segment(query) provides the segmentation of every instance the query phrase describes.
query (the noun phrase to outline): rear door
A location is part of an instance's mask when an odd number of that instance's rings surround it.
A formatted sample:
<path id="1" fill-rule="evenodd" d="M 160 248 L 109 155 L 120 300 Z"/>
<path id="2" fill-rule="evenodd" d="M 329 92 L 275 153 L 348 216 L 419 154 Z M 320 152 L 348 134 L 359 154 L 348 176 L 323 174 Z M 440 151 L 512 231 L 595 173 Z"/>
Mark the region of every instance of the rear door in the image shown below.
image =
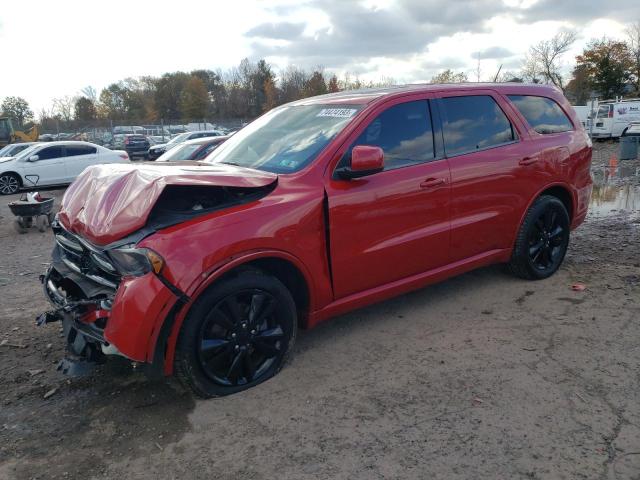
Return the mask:
<path id="1" fill-rule="evenodd" d="M 62 160 L 64 155 L 64 147 L 59 144 L 54 146 L 48 146 L 32 154 L 29 158 L 37 156 L 39 160 L 31 161 L 24 160 L 22 164 L 22 171 L 25 182 L 25 187 L 40 185 L 47 185 L 62 184 L 67 182 L 67 175 L 64 164 Z"/>
<path id="2" fill-rule="evenodd" d="M 447 160 L 442 157 L 441 145 L 433 141 L 440 133 L 435 131 L 429 101 L 425 98 L 386 105 L 371 113 L 346 143 L 345 149 L 326 186 L 330 229 L 329 236 L 335 299 L 340 298 L 414 275 L 447 264 L 449 259 L 449 169 Z M 357 179 L 345 180 L 336 177 L 335 170 L 349 164 L 351 151 L 355 145 L 369 145 L 382 147 L 385 155 L 385 168 L 382 172 Z"/>
<path id="3" fill-rule="evenodd" d="M 86 167 L 96 163 L 97 155 L 97 151 L 96 147 L 88 145 L 65 145 L 65 153 L 64 162 L 69 182 L 73 181 Z"/>
<path id="4" fill-rule="evenodd" d="M 458 261 L 500 249 L 509 248 L 514 229 L 518 222 L 520 213 L 539 184 L 520 174 L 527 157 L 522 148 L 521 139 L 526 132 L 522 125 L 509 118 L 504 111 L 512 111 L 506 100 L 491 91 L 474 90 L 454 93 L 438 100 L 441 115 L 445 151 L 451 170 L 451 261 Z"/>

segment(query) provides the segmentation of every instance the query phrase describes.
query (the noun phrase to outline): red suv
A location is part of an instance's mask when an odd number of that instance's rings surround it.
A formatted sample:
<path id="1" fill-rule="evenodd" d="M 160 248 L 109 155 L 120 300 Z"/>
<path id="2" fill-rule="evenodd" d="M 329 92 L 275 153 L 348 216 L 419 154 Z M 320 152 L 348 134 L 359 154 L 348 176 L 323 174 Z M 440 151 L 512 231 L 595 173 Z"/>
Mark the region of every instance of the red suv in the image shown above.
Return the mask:
<path id="1" fill-rule="evenodd" d="M 254 386 L 277 373 L 291 351 L 298 327 L 309 328 L 331 317 L 485 265 L 506 262 L 517 276 L 534 280 L 549 277 L 559 268 L 568 246 L 570 231 L 585 219 L 591 191 L 591 144 L 574 112 L 559 90 L 547 86 L 510 84 L 461 84 L 453 85 L 422 85 L 339 93 L 301 100 L 274 109 L 240 130 L 200 163 L 153 165 L 107 165 L 88 168 L 67 190 L 54 227 L 56 243 L 51 266 L 42 278 L 46 293 L 57 308 L 40 316 L 39 323 L 62 320 L 70 352 L 92 358 L 114 353 L 148 365 L 150 372 L 176 374 L 198 394 L 207 397 L 232 393 Z"/>

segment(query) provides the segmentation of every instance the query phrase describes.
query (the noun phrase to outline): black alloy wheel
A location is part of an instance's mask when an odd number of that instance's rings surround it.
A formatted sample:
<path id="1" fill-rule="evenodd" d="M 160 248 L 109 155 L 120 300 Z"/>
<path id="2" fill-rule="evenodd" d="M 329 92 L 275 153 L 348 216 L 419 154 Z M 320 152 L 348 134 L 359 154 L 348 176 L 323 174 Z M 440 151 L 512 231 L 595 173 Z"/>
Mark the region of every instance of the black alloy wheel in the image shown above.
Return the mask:
<path id="1" fill-rule="evenodd" d="M 556 197 L 545 195 L 537 199 L 528 211 L 520 228 L 509 266 L 512 272 L 518 276 L 527 279 L 543 279 L 549 277 L 558 270 L 565 256 L 568 247 L 570 234 L 570 222 L 568 213 L 563 203 Z"/>
<path id="2" fill-rule="evenodd" d="M 275 375 L 284 365 L 295 340 L 297 323 L 297 314 L 295 304 L 289 291 L 278 279 L 255 270 L 242 270 L 233 276 L 213 284 L 208 291 L 204 292 L 191 309 L 182 327 L 176 350 L 175 370 L 177 377 L 197 394 L 206 398 L 230 394 L 252 387 Z"/>

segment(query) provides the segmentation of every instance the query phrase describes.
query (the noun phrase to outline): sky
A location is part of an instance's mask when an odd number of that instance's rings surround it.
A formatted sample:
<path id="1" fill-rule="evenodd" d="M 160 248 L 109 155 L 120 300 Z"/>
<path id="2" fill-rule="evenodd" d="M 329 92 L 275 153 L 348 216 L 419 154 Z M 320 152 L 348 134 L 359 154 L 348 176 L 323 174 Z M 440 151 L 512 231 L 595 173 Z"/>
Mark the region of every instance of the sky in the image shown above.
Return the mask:
<path id="1" fill-rule="evenodd" d="M 230 0 L 200 1 L 95 0 L 87 1 L 59 0 L 31 0 L 27 9 L 20 1 L 5 2 L 0 10 L 0 100 L 6 96 L 22 96 L 28 100 L 36 114 L 43 108 L 51 108 L 52 98 L 78 95 L 83 87 L 92 86 L 97 90 L 124 78 L 181 70 L 230 68 L 246 57 L 255 60 L 265 57 L 277 72 L 291 63 L 304 68 L 323 67 L 325 71 L 342 75 L 347 72 L 364 80 L 392 78 L 399 84 L 425 81 L 446 68 L 466 72 L 474 82 L 480 58 L 480 80 L 491 80 L 500 65 L 505 70 L 514 71 L 518 69 L 529 46 L 550 37 L 561 29 L 576 29 L 579 39 L 563 60 L 565 71 L 570 71 L 574 58 L 592 38 L 623 39 L 626 22 L 640 21 L 640 0 L 617 0 L 611 3 L 601 0 Z"/>

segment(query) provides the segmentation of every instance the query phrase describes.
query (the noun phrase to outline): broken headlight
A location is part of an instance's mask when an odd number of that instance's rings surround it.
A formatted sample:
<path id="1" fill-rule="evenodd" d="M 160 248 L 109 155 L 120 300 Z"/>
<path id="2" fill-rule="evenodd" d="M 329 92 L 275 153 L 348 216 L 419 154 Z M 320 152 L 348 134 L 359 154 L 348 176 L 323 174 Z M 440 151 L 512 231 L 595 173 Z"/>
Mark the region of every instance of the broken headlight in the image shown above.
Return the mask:
<path id="1" fill-rule="evenodd" d="M 160 255 L 150 249 L 140 248 L 120 248 L 109 251 L 109 255 L 113 264 L 117 270 L 122 276 L 141 276 L 152 271 L 159 274 L 164 265 L 164 261 Z"/>

